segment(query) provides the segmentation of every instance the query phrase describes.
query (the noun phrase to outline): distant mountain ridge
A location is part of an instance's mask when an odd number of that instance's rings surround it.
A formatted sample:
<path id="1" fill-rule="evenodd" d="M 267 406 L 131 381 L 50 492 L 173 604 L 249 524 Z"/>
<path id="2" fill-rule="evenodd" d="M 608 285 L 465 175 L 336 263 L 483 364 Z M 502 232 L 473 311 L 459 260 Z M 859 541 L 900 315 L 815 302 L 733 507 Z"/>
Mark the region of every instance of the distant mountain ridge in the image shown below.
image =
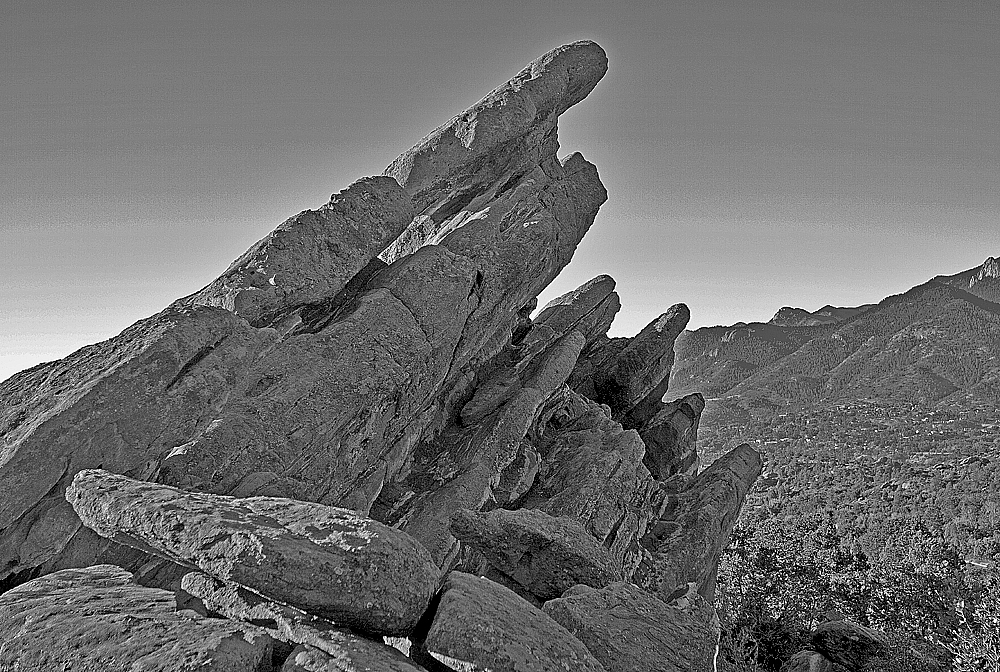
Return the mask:
<path id="1" fill-rule="evenodd" d="M 805 309 L 785 306 L 779 309 L 768 323 L 780 326 L 816 326 L 822 324 L 829 324 L 840 322 L 868 309 L 875 304 L 867 304 L 857 307 L 835 307 L 831 305 L 827 305 L 811 313 Z"/>
<path id="2" fill-rule="evenodd" d="M 981 265 L 954 275 L 936 277 L 905 292 L 884 299 L 876 305 L 832 310 L 827 306 L 812 314 L 800 309 L 781 309 L 770 322 L 704 328 L 682 333 L 676 344 L 676 361 L 671 380 L 672 394 L 700 391 L 708 398 L 740 396 L 744 403 L 771 406 L 847 398 L 889 398 L 902 401 L 931 402 L 957 397 L 994 404 L 1000 400 L 1000 265 L 992 256 Z M 826 322 L 803 323 L 826 311 Z"/>

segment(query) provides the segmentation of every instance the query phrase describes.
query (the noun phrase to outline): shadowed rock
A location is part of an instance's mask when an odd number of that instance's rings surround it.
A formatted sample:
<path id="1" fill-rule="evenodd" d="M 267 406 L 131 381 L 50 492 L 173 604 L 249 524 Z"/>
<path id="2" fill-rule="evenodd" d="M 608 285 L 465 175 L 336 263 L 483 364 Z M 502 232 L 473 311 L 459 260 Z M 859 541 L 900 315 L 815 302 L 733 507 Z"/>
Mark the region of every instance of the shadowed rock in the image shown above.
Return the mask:
<path id="1" fill-rule="evenodd" d="M 692 476 L 697 473 L 699 462 L 697 450 L 697 432 L 701 414 L 706 406 L 702 395 L 695 393 L 668 403 L 661 404 L 657 413 L 638 429 L 646 448 L 644 464 L 655 479 L 664 480 L 675 475 Z"/>
<path id="2" fill-rule="evenodd" d="M 621 569 L 601 544 L 583 528 L 576 518 L 557 518 L 538 510 L 524 509 L 513 511 L 499 509 L 485 513 L 476 513 L 462 509 L 452 516 L 451 528 L 454 535 L 460 540 L 473 546 L 498 570 L 515 580 L 542 601 L 556 598 L 572 585 L 583 584 L 599 588 L 623 578 Z"/>
<path id="3" fill-rule="evenodd" d="M 679 496 L 674 506 L 653 525 L 642 541 L 643 546 L 651 551 L 651 563 L 643 566 L 636 575 L 637 582 L 667 601 L 686 590 L 693 582 L 701 595 L 710 601 L 714 598 L 716 575 L 720 553 L 728 543 L 731 532 L 749 488 L 762 470 L 761 456 L 746 443 L 734 449 L 697 476 Z"/>
<path id="4" fill-rule="evenodd" d="M 876 631 L 849 621 L 838 620 L 822 623 L 815 628 L 811 638 L 812 648 L 836 664 L 844 667 L 851 672 L 862 672 L 867 664 L 875 660 L 888 658 L 890 648 L 885 636 Z"/>
<path id="5" fill-rule="evenodd" d="M 718 626 L 712 607 L 698 595 L 690 595 L 667 604 L 630 583 L 615 583 L 600 590 L 575 590 L 563 597 L 545 603 L 543 610 L 581 641 L 609 672 L 713 672 L 718 638 Z"/>
<path id="6" fill-rule="evenodd" d="M 80 471 L 65 495 L 83 522 L 99 534 L 122 544 L 134 546 L 198 569 L 223 581 L 239 584 L 271 598 L 288 603 L 342 625 L 386 635 L 408 634 L 425 610 L 438 585 L 440 573 L 424 548 L 412 537 L 346 510 L 290 500 L 262 497 L 245 499 L 185 492 L 157 484 L 137 481 L 100 470 Z"/>
<path id="7" fill-rule="evenodd" d="M 821 654 L 810 650 L 802 650 L 795 654 L 782 665 L 780 672 L 833 672 L 833 664 Z"/>
<path id="8" fill-rule="evenodd" d="M 644 534 L 651 510 L 645 505 L 653 480 L 642 463 L 645 447 L 637 432 L 624 429 L 610 417 L 607 409 L 571 390 L 563 388 L 548 399 L 538 414 L 527 438 L 542 457 L 543 464 L 532 487 L 518 502 L 522 508 L 535 508 L 557 517 L 572 517 L 580 520 L 587 532 L 604 545 L 626 576 L 630 577 L 642 553 L 637 541 Z"/>
<path id="9" fill-rule="evenodd" d="M 22 672 L 50 672 L 55 669 L 106 670 L 155 670 L 159 672 L 265 672 L 271 669 L 272 639 L 260 629 L 232 621 L 204 618 L 191 611 L 179 611 L 174 594 L 164 590 L 141 587 L 135 584 L 130 573 L 110 564 L 81 569 L 70 569 L 56 572 L 21 585 L 0 595 L 0 669 Z"/>
<path id="10" fill-rule="evenodd" d="M 657 412 L 661 399 L 666 392 L 674 356 L 674 342 L 690 320 L 690 312 L 685 304 L 676 304 L 630 339 L 618 339 L 598 344 L 592 351 L 585 354 L 570 380 L 570 385 L 580 393 L 611 408 L 613 417 L 619 420 L 628 417 L 623 424 L 630 428 L 641 426 Z"/>
<path id="11" fill-rule="evenodd" d="M 552 619 L 507 589 L 489 580 L 458 572 L 452 572 L 447 577 L 438 606 L 423 645 L 424 649 L 454 670 L 490 670 L 494 672 L 541 672 L 552 670 L 604 671 L 603 667 L 578 640 Z"/>

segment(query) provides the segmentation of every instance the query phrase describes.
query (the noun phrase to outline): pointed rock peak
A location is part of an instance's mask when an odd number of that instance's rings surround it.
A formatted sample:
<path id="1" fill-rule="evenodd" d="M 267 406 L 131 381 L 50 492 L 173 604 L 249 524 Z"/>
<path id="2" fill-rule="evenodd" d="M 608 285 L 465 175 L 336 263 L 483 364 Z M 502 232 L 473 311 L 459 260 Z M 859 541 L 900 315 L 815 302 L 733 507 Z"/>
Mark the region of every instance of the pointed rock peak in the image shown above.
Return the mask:
<path id="1" fill-rule="evenodd" d="M 690 319 L 690 312 L 688 307 L 684 303 L 679 303 L 672 306 L 643 330 L 651 329 L 657 332 L 675 332 L 675 335 L 684 329 Z"/>
<path id="2" fill-rule="evenodd" d="M 973 274 L 969 281 L 968 285 L 969 289 L 974 288 L 977 284 L 989 279 L 1000 279 L 1000 260 L 990 255 L 978 269 L 974 269 Z"/>
<path id="3" fill-rule="evenodd" d="M 497 88 L 476 104 L 437 129 L 390 164 L 384 172 L 421 201 L 432 202 L 440 190 L 442 178 L 451 177 L 449 188 L 462 190 L 464 180 L 453 180 L 456 172 L 467 178 L 468 164 L 478 157 L 496 150 L 539 127 L 554 126 L 556 118 L 570 107 L 584 99 L 606 73 L 608 65 L 607 56 L 600 46 L 590 41 L 580 41 L 554 49 L 533 61 L 507 83 Z M 491 181 L 481 173 L 476 181 L 481 183 Z M 514 164 L 518 162 L 507 160 L 500 164 Z"/>

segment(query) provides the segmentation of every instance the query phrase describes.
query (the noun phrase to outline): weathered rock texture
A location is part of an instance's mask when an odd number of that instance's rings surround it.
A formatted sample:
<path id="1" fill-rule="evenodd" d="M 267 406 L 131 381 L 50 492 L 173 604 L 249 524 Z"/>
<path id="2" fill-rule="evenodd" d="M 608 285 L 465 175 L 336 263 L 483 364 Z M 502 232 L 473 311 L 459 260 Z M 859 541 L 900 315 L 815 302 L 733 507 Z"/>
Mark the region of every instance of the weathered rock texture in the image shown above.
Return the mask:
<path id="1" fill-rule="evenodd" d="M 579 590 L 570 595 L 547 602 L 543 611 L 580 639 L 609 672 L 629 672 L 637 670 L 648 672 L 712 672 L 714 665 L 718 635 L 714 627 L 705 627 L 712 622 L 714 613 L 710 605 L 697 594 L 683 596 L 668 604 L 631 583 L 616 583 L 600 590 Z"/>
<path id="2" fill-rule="evenodd" d="M 427 652 L 438 657 L 455 669 L 488 670 L 499 672 L 538 672 L 561 669 L 603 672 L 604 668 L 579 641 L 552 619 L 520 598 L 513 592 L 489 580 L 454 571 L 448 577 L 437 609 L 423 645 Z"/>
<path id="3" fill-rule="evenodd" d="M 513 511 L 501 509 L 477 514 L 464 509 L 452 516 L 452 531 L 461 540 L 481 552 L 497 570 L 510 577 L 542 601 L 557 598 L 572 585 L 583 584 L 599 588 L 622 578 L 622 570 L 602 545 L 584 529 L 578 519 L 569 517 L 556 518 L 538 510 L 524 509 Z"/>
<path id="4" fill-rule="evenodd" d="M 109 340 L 15 375 L 0 386 L 0 591 L 59 569 L 113 562 L 133 571 L 144 584 L 176 590 L 184 604 L 276 641 L 273 663 L 288 670 L 377 669 L 479 670 L 604 669 L 582 643 L 534 606 L 557 597 L 589 643 L 648 627 L 682 631 L 698 654 L 644 633 L 643 656 L 662 656 L 662 670 L 698 664 L 717 636 L 710 602 L 718 559 L 761 460 L 745 445 L 698 474 L 697 429 L 705 401 L 696 393 L 667 402 L 675 341 L 689 319 L 688 307 L 677 303 L 631 339 L 607 336 L 620 303 L 611 278 L 602 275 L 553 301 L 532 319 L 539 294 L 567 263 L 607 197 L 595 167 L 578 154 L 558 158 L 558 116 L 587 96 L 608 69 L 601 47 L 585 40 L 553 50 L 394 160 L 383 176 L 362 178 L 319 207 L 289 219 L 232 264 L 216 281 Z M 410 661 L 371 638 L 397 636 Z M 605 612 L 601 601 L 620 600 L 625 617 Z M 601 590 L 592 597 L 571 597 L 577 583 Z"/>
<path id="5" fill-rule="evenodd" d="M 115 566 L 103 565 L 80 570 L 63 570 L 31 581 L 0 595 L 0 669 L 22 672 L 50 672 L 54 670 L 145 670 L 161 672 L 199 671 L 238 672 L 264 672 L 271 669 L 273 640 L 258 628 L 232 621 L 204 618 L 190 611 L 178 611 L 174 594 L 168 591 L 141 587 L 135 584 L 130 573 Z"/>
<path id="6" fill-rule="evenodd" d="M 348 510 L 292 500 L 261 497 L 244 499 L 189 492 L 95 470 L 78 472 L 65 495 L 83 522 L 104 537 L 189 565 L 224 581 L 233 582 L 338 623 L 386 635 L 406 634 L 413 628 L 426 609 L 439 584 L 440 572 L 424 548 L 410 536 Z"/>

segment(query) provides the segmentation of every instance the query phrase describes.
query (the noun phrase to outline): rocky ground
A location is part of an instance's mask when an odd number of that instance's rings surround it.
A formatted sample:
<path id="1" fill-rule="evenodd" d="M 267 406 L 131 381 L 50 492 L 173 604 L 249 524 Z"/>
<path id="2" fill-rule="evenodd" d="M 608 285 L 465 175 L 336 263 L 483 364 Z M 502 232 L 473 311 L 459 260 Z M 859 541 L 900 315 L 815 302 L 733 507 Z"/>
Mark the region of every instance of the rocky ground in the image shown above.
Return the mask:
<path id="1" fill-rule="evenodd" d="M 216 281 L 109 340 L 16 375 L 0 385 L 0 591 L 0 670 L 438 671 L 713 670 L 719 627 L 712 605 L 717 565 L 748 489 L 762 468 L 759 454 L 744 444 L 699 472 L 697 429 L 704 402 L 698 393 L 672 398 L 668 385 L 676 339 L 689 320 L 686 306 L 673 306 L 632 339 L 606 336 L 620 302 L 605 275 L 554 301 L 532 319 L 537 296 L 568 262 L 607 196 L 595 167 L 577 153 L 558 159 L 557 117 L 587 96 L 607 71 L 607 58 L 598 44 L 578 42 L 555 49 L 401 155 L 380 176 L 360 179 L 319 208 L 292 217 L 233 263 Z"/>

